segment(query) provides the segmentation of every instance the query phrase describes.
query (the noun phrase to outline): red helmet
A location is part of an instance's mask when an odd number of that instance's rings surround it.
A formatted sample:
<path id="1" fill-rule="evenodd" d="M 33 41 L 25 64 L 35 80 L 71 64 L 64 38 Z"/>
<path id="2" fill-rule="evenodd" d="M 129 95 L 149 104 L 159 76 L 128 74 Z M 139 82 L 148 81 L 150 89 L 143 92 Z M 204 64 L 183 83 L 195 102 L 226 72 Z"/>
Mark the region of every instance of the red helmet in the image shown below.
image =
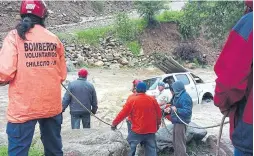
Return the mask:
<path id="1" fill-rule="evenodd" d="M 32 14 L 41 18 L 45 18 L 46 17 L 48 13 L 45 2 L 42 0 L 22 0 L 20 11 L 20 15 L 28 14 Z"/>
<path id="2" fill-rule="evenodd" d="M 80 71 L 78 73 L 79 76 L 84 78 L 87 77 L 88 73 L 89 72 L 85 69 L 80 69 Z"/>
<path id="3" fill-rule="evenodd" d="M 246 4 L 249 8 L 253 9 L 253 0 L 245 0 L 245 6 Z"/>
<path id="4" fill-rule="evenodd" d="M 143 82 L 140 80 L 136 79 L 132 82 L 135 87 L 139 82 Z"/>

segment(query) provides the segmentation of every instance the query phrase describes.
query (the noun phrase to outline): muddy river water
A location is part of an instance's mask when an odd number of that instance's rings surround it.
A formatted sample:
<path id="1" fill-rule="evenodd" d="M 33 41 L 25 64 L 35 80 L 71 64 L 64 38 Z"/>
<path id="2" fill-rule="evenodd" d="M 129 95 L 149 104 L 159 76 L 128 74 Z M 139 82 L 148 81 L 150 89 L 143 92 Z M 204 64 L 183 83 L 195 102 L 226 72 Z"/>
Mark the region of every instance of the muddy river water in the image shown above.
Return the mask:
<path id="1" fill-rule="evenodd" d="M 89 73 L 88 80 L 93 83 L 97 92 L 98 100 L 98 110 L 97 115 L 104 120 L 111 123 L 114 118 L 121 109 L 124 103 L 124 101 L 130 94 L 131 84 L 134 78 L 146 78 L 160 74 L 164 74 L 157 69 L 153 68 L 139 69 L 96 69 L 89 69 Z M 193 110 L 193 114 L 192 121 L 201 126 L 208 126 L 220 123 L 222 116 L 218 108 L 213 105 L 213 102 L 204 104 L 194 105 Z M 6 111 L 8 103 L 8 86 L 0 87 L 0 137 L 6 137 L 5 131 L 6 125 Z M 191 71 L 195 74 L 199 76 L 206 81 L 214 81 L 216 77 L 215 76 L 214 72 L 210 70 L 199 69 Z M 69 109 L 68 108 L 64 114 L 63 129 L 70 129 L 71 124 L 70 119 Z M 229 126 L 225 125 L 222 137 L 224 141 L 230 145 L 229 134 Z M 92 128 L 98 128 L 107 126 L 100 122 L 94 118 L 92 118 Z M 208 135 L 217 135 L 219 131 L 219 127 L 217 128 L 208 129 Z M 68 80 L 75 80 L 77 77 L 77 73 L 68 73 Z M 126 131 L 126 123 L 124 122 L 122 127 L 122 131 Z M 38 126 L 36 132 L 38 134 Z M 65 91 L 62 90 L 63 95 Z"/>

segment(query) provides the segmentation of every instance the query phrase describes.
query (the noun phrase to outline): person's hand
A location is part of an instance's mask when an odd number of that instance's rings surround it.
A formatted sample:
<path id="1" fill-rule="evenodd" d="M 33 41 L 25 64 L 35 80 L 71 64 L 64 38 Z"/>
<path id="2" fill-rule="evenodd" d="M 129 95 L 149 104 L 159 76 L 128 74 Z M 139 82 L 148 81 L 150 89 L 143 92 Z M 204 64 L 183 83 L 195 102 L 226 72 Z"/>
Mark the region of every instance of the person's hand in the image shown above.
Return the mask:
<path id="1" fill-rule="evenodd" d="M 94 114 L 96 114 L 96 110 L 92 110 L 90 111 Z"/>
<path id="2" fill-rule="evenodd" d="M 171 112 L 171 108 L 169 107 L 168 106 L 165 110 L 164 108 L 164 112 L 170 113 Z"/>
<path id="3" fill-rule="evenodd" d="M 228 117 L 229 115 L 229 110 L 226 110 L 221 112 L 224 116 Z"/>
<path id="4" fill-rule="evenodd" d="M 8 82 L 0 82 L 0 86 L 4 86 L 10 83 Z"/>
<path id="5" fill-rule="evenodd" d="M 171 109 L 175 112 L 177 112 L 177 108 L 174 106 L 172 106 Z"/>
<path id="6" fill-rule="evenodd" d="M 165 105 L 167 106 L 165 107 L 170 107 L 172 105 L 169 103 Z"/>
<path id="7" fill-rule="evenodd" d="M 111 128 L 111 130 L 115 131 L 117 129 L 117 125 L 112 125 Z"/>

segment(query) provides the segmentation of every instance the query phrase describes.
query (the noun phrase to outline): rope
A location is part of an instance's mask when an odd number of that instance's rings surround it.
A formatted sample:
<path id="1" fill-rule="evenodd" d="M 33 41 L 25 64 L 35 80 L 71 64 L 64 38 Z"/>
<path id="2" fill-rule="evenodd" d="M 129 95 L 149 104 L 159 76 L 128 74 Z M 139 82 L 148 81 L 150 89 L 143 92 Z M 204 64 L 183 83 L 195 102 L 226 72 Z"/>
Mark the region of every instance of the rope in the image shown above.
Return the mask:
<path id="1" fill-rule="evenodd" d="M 220 144 L 221 137 L 222 133 L 223 127 L 224 124 L 223 124 L 225 120 L 226 116 L 227 117 L 229 113 L 229 110 L 223 117 L 221 121 L 220 129 L 218 138 L 217 139 L 217 145 L 216 152 L 216 156 L 219 156 Z"/>
<path id="2" fill-rule="evenodd" d="M 163 117 L 162 120 L 161 120 L 165 126 L 165 128 L 168 133 L 169 137 L 171 136 L 169 135 L 173 135 L 172 134 L 167 127 L 165 123 L 165 121 Z"/>
<path id="3" fill-rule="evenodd" d="M 81 106 L 85 109 L 94 117 L 103 123 L 111 127 L 112 125 L 109 123 L 101 119 L 94 114 L 86 107 L 77 99 L 75 95 L 74 95 L 62 84 L 61 84 L 68 93 L 77 101 L 80 105 Z M 124 122 L 122 120 L 120 127 L 116 130 L 120 130 L 122 127 Z"/>
<path id="4" fill-rule="evenodd" d="M 225 125 L 223 124 L 227 124 L 230 122 L 228 121 L 224 122 L 225 120 L 224 118 L 223 123 L 214 125 L 205 127 L 192 126 L 183 121 L 176 112 L 177 111 L 173 110 L 179 120 L 184 124 L 189 127 L 200 129 L 207 129 L 211 128 L 220 127 L 221 125 L 221 124 Z"/>
<path id="5" fill-rule="evenodd" d="M 181 122 L 187 126 L 194 128 L 203 129 L 213 128 L 216 127 L 220 127 L 219 134 L 217 138 L 217 143 L 216 152 L 216 156 L 219 156 L 220 144 L 220 142 L 222 134 L 224 124 L 228 124 L 230 122 L 226 121 L 228 122 L 225 122 L 225 118 L 228 116 L 229 112 L 229 111 L 224 115 L 221 121 L 221 123 L 216 125 L 204 127 L 191 126 L 183 121 L 176 112 L 177 111 L 173 110 L 177 117 Z"/>
<path id="6" fill-rule="evenodd" d="M 226 117 L 227 117 L 229 112 L 223 116 L 221 123 L 221 124 L 214 125 L 210 126 L 204 127 L 191 126 L 183 121 L 176 112 L 177 111 L 173 110 L 179 120 L 184 124 L 189 127 L 200 129 L 205 129 L 219 127 L 220 125 L 219 137 L 218 135 L 217 143 L 216 156 L 219 156 L 220 142 L 221 137 L 222 133 L 223 127 L 224 124 L 228 124 L 230 122 L 224 122 Z M 105 124 L 109 126 L 113 126 L 111 124 L 104 121 L 98 117 L 94 114 L 79 101 L 63 84 L 61 84 L 64 88 L 78 103 L 85 109 L 94 117 Z M 165 126 L 167 131 L 169 135 L 171 134 L 169 130 L 168 131 L 167 126 Z M 163 117 L 162 121 L 164 125 L 166 125 Z M 118 130 L 122 127 L 123 123 L 123 121 L 119 129 Z M 121 137 L 123 137 L 121 132 L 119 131 L 121 135 Z"/>

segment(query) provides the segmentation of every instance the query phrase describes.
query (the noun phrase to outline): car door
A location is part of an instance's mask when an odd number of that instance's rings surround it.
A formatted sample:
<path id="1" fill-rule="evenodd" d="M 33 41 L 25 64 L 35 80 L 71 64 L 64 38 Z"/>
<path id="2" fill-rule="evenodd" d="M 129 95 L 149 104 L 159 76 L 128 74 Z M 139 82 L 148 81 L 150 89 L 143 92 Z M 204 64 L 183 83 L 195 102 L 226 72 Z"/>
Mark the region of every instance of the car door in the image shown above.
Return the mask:
<path id="1" fill-rule="evenodd" d="M 194 104 L 198 104 L 198 95 L 195 84 L 187 75 L 188 74 L 184 74 L 184 73 L 182 74 L 176 74 L 174 75 L 175 79 L 183 82 L 185 86 L 186 91 L 187 91 L 192 99 L 193 103 Z"/>

